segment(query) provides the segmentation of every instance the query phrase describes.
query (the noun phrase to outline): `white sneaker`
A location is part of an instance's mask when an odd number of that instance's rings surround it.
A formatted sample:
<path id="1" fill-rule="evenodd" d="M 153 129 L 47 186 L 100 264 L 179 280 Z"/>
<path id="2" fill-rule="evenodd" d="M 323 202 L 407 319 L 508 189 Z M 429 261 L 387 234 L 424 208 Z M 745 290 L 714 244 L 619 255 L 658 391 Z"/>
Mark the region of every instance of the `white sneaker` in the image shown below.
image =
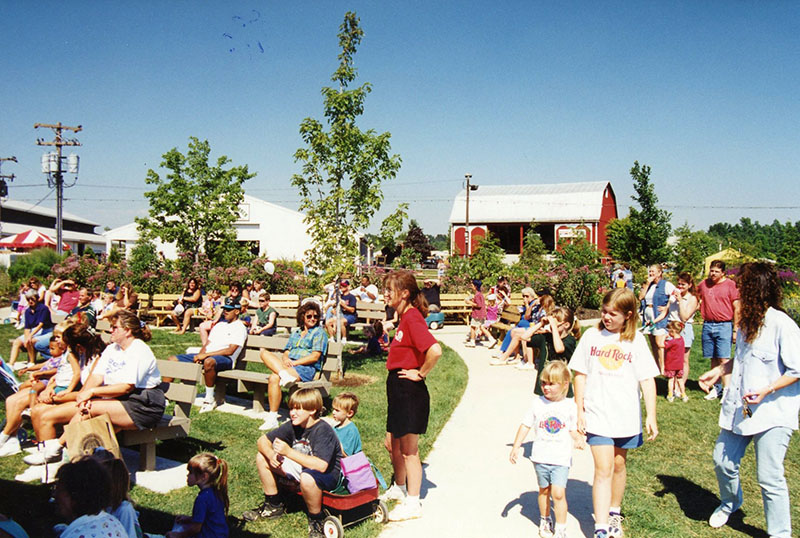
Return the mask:
<path id="1" fill-rule="evenodd" d="M 506 365 L 507 363 L 507 359 L 503 359 L 499 357 L 495 357 L 490 360 L 489 363 L 491 366 L 495 366 Z"/>
<path id="2" fill-rule="evenodd" d="M 471 340 L 464 343 L 465 348 L 466 347 L 468 347 L 472 348 L 476 347 L 476 344 L 472 341 Z"/>
<path id="3" fill-rule="evenodd" d="M 18 454 L 22 452 L 20 444 L 18 439 L 15 434 L 9 438 L 0 448 L 0 457 L 4 457 Z"/>
<path id="4" fill-rule="evenodd" d="M 706 400 L 713 400 L 717 399 L 718 395 L 717 389 L 715 385 L 714 387 L 712 387 L 708 394 L 703 398 Z"/>
<path id="5" fill-rule="evenodd" d="M 499 350 L 494 351 L 491 356 L 493 358 L 498 358 L 502 356 L 504 352 L 498 349 Z"/>
<path id="6" fill-rule="evenodd" d="M 398 485 L 393 483 L 380 497 L 384 501 L 390 500 L 394 500 L 401 501 L 405 500 L 407 493 L 402 490 Z"/>
<path id="7" fill-rule="evenodd" d="M 489 339 L 487 348 L 488 347 L 490 349 L 494 348 L 497 344 L 497 339 L 493 338 L 493 337 Z"/>
<path id="8" fill-rule="evenodd" d="M 283 387 L 289 386 L 298 381 L 298 379 L 293 376 L 286 370 L 281 370 L 279 373 L 280 382 L 280 386 Z"/>
<path id="9" fill-rule="evenodd" d="M 279 422 L 278 412 L 267 412 L 265 419 L 263 423 L 259 428 L 259 430 L 268 431 L 276 428 L 280 425 Z"/>
<path id="10" fill-rule="evenodd" d="M 540 517 L 540 522 L 538 527 L 539 531 L 539 536 L 542 538 L 548 538 L 553 537 L 552 523 L 549 518 Z"/>
<path id="11" fill-rule="evenodd" d="M 421 517 L 421 504 L 418 502 L 410 502 L 407 499 L 391 511 L 388 516 L 389 521 L 402 521 Z"/>
<path id="12" fill-rule="evenodd" d="M 609 527 L 608 532 L 608 538 L 623 538 L 622 522 L 624 518 L 621 514 L 615 514 L 610 513 L 608 519 L 608 523 Z"/>
<path id="13" fill-rule="evenodd" d="M 510 357 L 506 360 L 505 364 L 508 365 L 515 365 L 521 362 L 519 358 L 515 357 Z"/>
<path id="14" fill-rule="evenodd" d="M 28 362 L 20 362 L 12 364 L 12 367 L 14 371 L 18 371 L 22 369 L 26 368 L 30 365 L 29 364 Z"/>
<path id="15" fill-rule="evenodd" d="M 565 528 L 560 528 L 562 529 L 557 530 L 553 536 L 555 538 L 567 538 L 567 533 Z"/>
<path id="16" fill-rule="evenodd" d="M 712 514 L 709 519 L 709 525 L 713 528 L 719 528 L 723 526 L 727 523 L 731 513 L 735 512 L 738 508 L 729 513 L 724 511 L 722 506 L 718 506 Z"/>
<path id="17" fill-rule="evenodd" d="M 531 362 L 530 361 L 527 361 L 523 362 L 519 362 L 519 363 L 515 365 L 515 368 L 519 370 L 536 370 L 536 366 Z"/>
<path id="18" fill-rule="evenodd" d="M 59 444 L 57 440 L 53 443 L 44 442 L 44 446 L 40 446 L 39 450 L 23 458 L 24 462 L 29 465 L 43 465 L 47 463 L 54 463 L 61 460 L 63 447 Z"/>
<path id="19" fill-rule="evenodd" d="M 200 414 L 209 412 L 213 410 L 218 406 L 217 402 L 212 400 L 213 401 L 204 401 L 199 411 Z"/>

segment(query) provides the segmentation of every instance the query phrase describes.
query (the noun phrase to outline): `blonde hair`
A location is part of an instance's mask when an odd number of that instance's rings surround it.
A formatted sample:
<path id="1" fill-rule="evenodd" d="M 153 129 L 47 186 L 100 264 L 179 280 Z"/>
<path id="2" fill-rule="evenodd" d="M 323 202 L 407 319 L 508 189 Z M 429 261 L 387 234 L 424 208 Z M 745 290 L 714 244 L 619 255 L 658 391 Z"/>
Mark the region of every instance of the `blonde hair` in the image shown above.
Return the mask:
<path id="1" fill-rule="evenodd" d="M 575 317 L 573 312 L 569 307 L 563 306 L 558 306 L 553 310 L 552 315 L 561 323 L 568 323 L 569 325 L 568 333 L 572 335 L 576 340 L 580 338 L 581 334 L 581 330 L 580 325 Z"/>
<path id="2" fill-rule="evenodd" d="M 359 403 L 358 397 L 353 392 L 342 392 L 333 399 L 332 406 L 340 408 L 349 414 L 351 410 L 355 416 Z"/>
<path id="3" fill-rule="evenodd" d="M 568 391 L 571 380 L 571 375 L 568 367 L 566 361 L 560 360 L 553 360 L 547 362 L 545 366 L 543 367 L 540 379 L 541 383 L 556 384 L 554 385 L 565 386 L 561 394 L 564 394 Z"/>
<path id="4" fill-rule="evenodd" d="M 556 305 L 554 300 L 552 296 L 548 294 L 543 294 L 539 296 L 539 300 L 540 308 L 548 315 L 552 314 Z"/>
<path id="5" fill-rule="evenodd" d="M 667 327 L 668 332 L 680 334 L 683 330 L 684 326 L 683 322 L 674 320 L 667 323 Z"/>
<path id="6" fill-rule="evenodd" d="M 227 482 L 228 480 L 228 464 L 225 460 L 207 452 L 195 455 L 189 461 L 187 465 L 190 472 L 195 471 L 209 475 L 209 480 L 208 485 L 212 488 L 219 499 L 224 505 L 226 515 L 229 509 L 229 502 Z"/>
<path id="7" fill-rule="evenodd" d="M 289 398 L 289 409 L 299 408 L 308 411 L 312 411 L 315 419 L 320 418 L 323 408 L 323 404 L 321 394 L 317 389 L 309 388 L 301 388 L 293 393 Z"/>
<path id="8" fill-rule="evenodd" d="M 637 300 L 633 292 L 626 288 L 616 288 L 605 295 L 603 299 L 602 307 L 617 311 L 627 316 L 619 336 L 621 341 L 633 341 L 635 337 L 637 325 L 637 317 L 636 313 L 637 307 Z M 600 330 L 605 328 L 601 317 L 598 327 Z"/>

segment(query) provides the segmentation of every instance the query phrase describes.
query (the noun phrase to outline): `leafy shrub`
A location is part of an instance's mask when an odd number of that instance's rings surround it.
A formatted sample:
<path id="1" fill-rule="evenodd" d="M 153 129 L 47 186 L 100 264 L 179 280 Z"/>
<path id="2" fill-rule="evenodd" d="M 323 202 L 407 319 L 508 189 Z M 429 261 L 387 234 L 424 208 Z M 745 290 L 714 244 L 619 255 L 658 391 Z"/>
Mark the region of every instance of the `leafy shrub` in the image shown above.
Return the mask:
<path id="1" fill-rule="evenodd" d="M 26 255 L 22 256 L 18 256 L 12 264 L 8 271 L 9 276 L 16 285 L 34 276 L 38 277 L 42 281 L 46 280 L 51 273 L 52 266 L 60 261 L 61 257 L 53 249 L 45 248 L 33 250 Z"/>

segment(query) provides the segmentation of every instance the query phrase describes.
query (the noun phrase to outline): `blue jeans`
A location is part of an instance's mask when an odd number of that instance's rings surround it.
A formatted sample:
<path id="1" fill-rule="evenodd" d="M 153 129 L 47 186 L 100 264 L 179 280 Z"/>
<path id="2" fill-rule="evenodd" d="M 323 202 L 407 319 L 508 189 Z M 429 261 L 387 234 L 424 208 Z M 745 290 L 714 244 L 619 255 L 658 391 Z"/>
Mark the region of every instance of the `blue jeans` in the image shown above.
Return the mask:
<path id="1" fill-rule="evenodd" d="M 740 462 L 750 441 L 754 441 L 758 483 L 761 489 L 768 534 L 773 538 L 789 538 L 791 534 L 790 502 L 787 485 L 784 474 L 784 459 L 792 433 L 789 427 L 775 427 L 752 436 L 743 436 L 724 429 L 720 431 L 713 453 L 713 457 L 720 493 L 721 506 L 725 512 L 731 513 L 741 507 L 743 499 L 739 473 Z"/>
<path id="2" fill-rule="evenodd" d="M 703 357 L 708 358 L 729 359 L 731 356 L 732 345 L 733 325 L 731 321 L 723 322 L 712 322 L 708 321 L 703 323 L 702 334 L 702 343 Z"/>
<path id="3" fill-rule="evenodd" d="M 509 348 L 512 337 L 511 334 L 511 330 L 506 332 L 503 342 L 500 347 L 500 352 L 504 352 Z M 529 321 L 525 320 L 526 319 L 521 319 L 515 327 L 528 328 L 530 325 Z"/>
<path id="4" fill-rule="evenodd" d="M 34 344 L 34 348 L 45 360 L 49 360 L 51 356 L 49 349 L 49 344 L 52 337 L 53 327 L 48 329 L 44 329 L 33 338 Z"/>

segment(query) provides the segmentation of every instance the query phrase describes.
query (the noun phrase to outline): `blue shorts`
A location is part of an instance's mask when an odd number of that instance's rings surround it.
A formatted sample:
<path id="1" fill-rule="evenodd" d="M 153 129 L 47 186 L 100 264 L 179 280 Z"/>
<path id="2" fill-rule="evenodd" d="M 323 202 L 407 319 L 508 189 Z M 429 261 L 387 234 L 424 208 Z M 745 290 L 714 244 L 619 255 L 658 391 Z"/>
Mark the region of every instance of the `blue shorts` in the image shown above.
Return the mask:
<path id="1" fill-rule="evenodd" d="M 704 358 L 714 358 L 727 359 L 731 358 L 733 326 L 731 321 L 719 322 L 707 321 L 703 323 L 702 336 L 702 348 Z"/>
<path id="2" fill-rule="evenodd" d="M 231 357 L 227 356 L 212 356 L 208 358 L 214 359 L 216 364 L 215 369 L 218 372 L 232 369 L 233 363 Z M 175 357 L 181 362 L 194 362 L 194 359 L 197 354 L 180 354 Z"/>
<path id="3" fill-rule="evenodd" d="M 293 367 L 300 377 L 300 381 L 306 382 L 313 380 L 315 376 L 317 371 L 314 365 L 295 365 Z"/>
<path id="4" fill-rule="evenodd" d="M 302 468 L 302 472 L 311 476 L 320 490 L 327 491 L 332 491 L 336 489 L 339 484 L 341 476 L 341 473 L 334 472 L 324 473 L 319 471 L 306 468 Z"/>
<path id="5" fill-rule="evenodd" d="M 613 438 L 592 434 L 587 432 L 587 444 L 591 446 L 613 445 L 614 447 L 622 449 L 631 449 L 640 447 L 643 443 L 643 437 L 641 433 L 637 435 L 629 437 L 623 437 Z"/>
<path id="6" fill-rule="evenodd" d="M 544 488 L 551 485 L 566 488 L 568 480 L 569 470 L 567 466 L 533 462 L 539 487 Z"/>

